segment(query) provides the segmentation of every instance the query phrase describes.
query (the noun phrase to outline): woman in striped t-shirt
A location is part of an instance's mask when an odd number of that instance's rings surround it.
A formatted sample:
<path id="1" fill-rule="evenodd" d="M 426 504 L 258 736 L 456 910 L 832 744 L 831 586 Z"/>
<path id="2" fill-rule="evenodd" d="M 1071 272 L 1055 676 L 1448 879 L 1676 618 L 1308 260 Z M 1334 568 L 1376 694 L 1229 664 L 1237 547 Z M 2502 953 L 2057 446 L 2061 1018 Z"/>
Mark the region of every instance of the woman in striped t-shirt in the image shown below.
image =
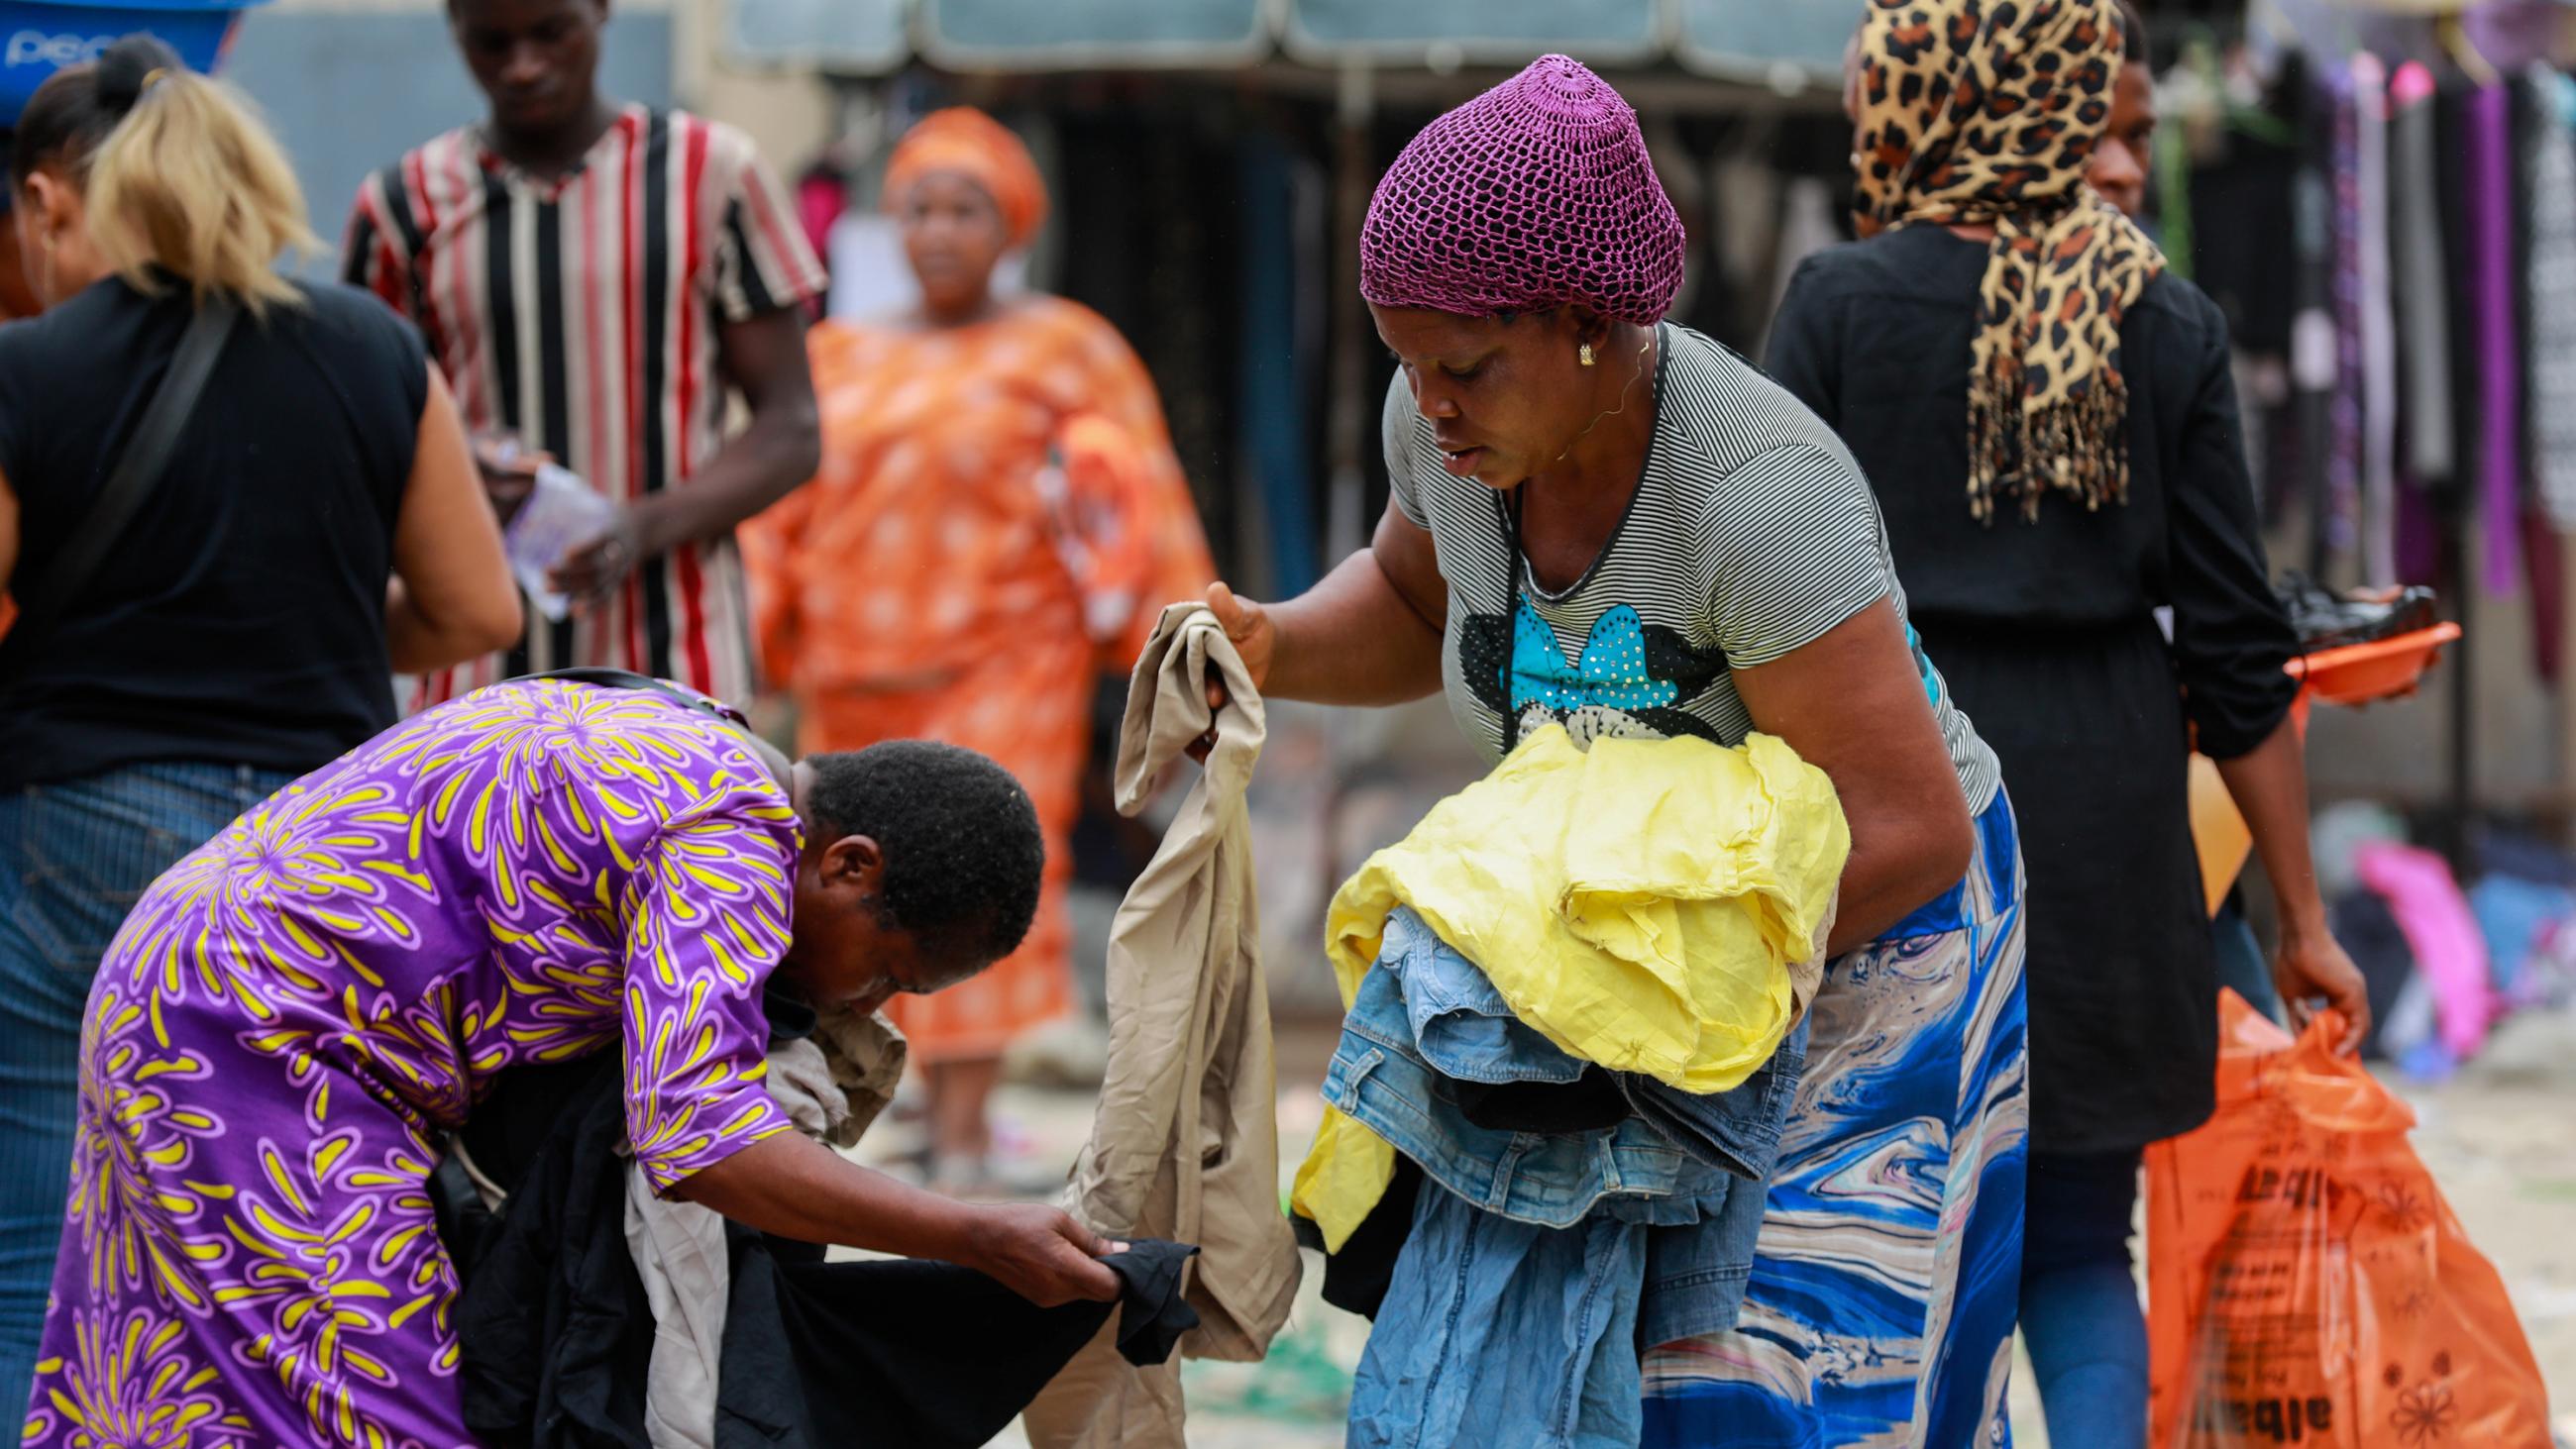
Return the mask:
<path id="1" fill-rule="evenodd" d="M 1781 738 L 1835 780 L 1854 841 L 1801 1091 L 1783 1143 L 1749 1290 L 1734 1329 L 1659 1347 L 1646 1364 L 1652 1442 L 1802 1442 L 1821 1423 L 1833 1442 L 1965 1443 L 2001 1413 L 2013 1317 L 2024 1123 L 2019 852 L 1993 759 L 1912 639 L 1876 503 L 1852 456 L 1812 414 L 1734 355 L 1662 317 L 1679 287 L 1683 238 L 1626 103 L 1579 63 L 1553 55 L 1426 129 L 1378 188 L 1363 235 L 1362 291 L 1404 374 L 1388 399 L 1385 439 L 1394 495 L 1372 543 L 1300 599 L 1266 606 L 1210 594 L 1254 677 L 1270 696 L 1384 706 L 1443 690 L 1464 730 L 1496 754 L 1540 724 L 1562 722 L 1579 737 L 1700 735 L 1732 746 L 1757 729 Z"/>

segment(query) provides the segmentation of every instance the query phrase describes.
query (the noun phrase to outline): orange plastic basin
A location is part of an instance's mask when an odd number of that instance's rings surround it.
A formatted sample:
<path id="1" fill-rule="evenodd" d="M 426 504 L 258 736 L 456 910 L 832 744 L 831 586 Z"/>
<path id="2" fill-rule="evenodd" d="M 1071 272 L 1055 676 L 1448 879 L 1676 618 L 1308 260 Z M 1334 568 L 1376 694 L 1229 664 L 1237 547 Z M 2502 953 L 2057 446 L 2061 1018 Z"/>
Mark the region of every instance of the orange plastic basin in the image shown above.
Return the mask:
<path id="1" fill-rule="evenodd" d="M 2436 659 L 2441 647 L 2462 637 L 2458 624 L 2446 622 L 2384 639 L 2326 650 L 2289 661 L 2288 672 L 2299 678 L 2316 697 L 2337 705 L 2359 705 L 2410 692 Z"/>

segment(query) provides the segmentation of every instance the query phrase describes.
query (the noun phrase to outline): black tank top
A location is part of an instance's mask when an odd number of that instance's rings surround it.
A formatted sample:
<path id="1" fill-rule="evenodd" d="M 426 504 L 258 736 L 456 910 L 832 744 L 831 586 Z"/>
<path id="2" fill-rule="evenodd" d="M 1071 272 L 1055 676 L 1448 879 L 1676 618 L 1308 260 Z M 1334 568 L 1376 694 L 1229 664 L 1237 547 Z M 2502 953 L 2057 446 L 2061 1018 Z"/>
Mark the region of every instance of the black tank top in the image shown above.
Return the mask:
<path id="1" fill-rule="evenodd" d="M 392 540 L 428 384 L 419 334 L 366 293 L 327 285 L 308 289 L 309 304 L 237 326 L 165 472 L 99 572 L 57 618 L 23 620 L 0 640 L 0 792 L 152 761 L 217 762 L 299 773 L 322 765 L 395 721 L 384 619 Z M 20 505 L 20 572 L 66 543 L 165 372 L 192 312 L 183 288 L 155 299 L 111 278 L 36 318 L 0 327 L 0 468 Z"/>

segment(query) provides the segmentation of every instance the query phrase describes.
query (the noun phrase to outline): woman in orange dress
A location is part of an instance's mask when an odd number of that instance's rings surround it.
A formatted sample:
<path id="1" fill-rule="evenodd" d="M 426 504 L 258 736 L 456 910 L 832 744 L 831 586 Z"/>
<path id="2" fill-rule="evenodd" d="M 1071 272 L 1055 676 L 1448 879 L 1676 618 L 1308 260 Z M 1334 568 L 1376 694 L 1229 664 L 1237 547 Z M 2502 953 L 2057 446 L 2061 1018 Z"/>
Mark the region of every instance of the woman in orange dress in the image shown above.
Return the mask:
<path id="1" fill-rule="evenodd" d="M 1073 1006 L 1065 897 L 1095 679 L 1131 668 L 1163 600 L 1196 597 L 1214 576 L 1206 544 L 1149 376 L 1119 333 L 1093 311 L 1057 297 L 993 295 L 995 265 L 1034 236 L 1047 204 L 1037 169 L 1016 136 L 981 112 L 959 107 L 925 117 L 891 156 L 884 192 L 921 290 L 916 310 L 868 325 L 820 324 L 808 342 L 825 435 L 821 476 L 757 520 L 743 538 L 767 674 L 795 698 L 804 747 L 846 751 L 891 738 L 928 738 L 977 749 L 1011 768 L 1034 798 L 1049 849 L 1043 900 L 1024 948 L 984 975 L 938 997 L 902 998 L 889 1006 L 927 1074 L 935 1178 L 956 1189 L 990 1182 L 987 1101 L 1008 1043 Z"/>

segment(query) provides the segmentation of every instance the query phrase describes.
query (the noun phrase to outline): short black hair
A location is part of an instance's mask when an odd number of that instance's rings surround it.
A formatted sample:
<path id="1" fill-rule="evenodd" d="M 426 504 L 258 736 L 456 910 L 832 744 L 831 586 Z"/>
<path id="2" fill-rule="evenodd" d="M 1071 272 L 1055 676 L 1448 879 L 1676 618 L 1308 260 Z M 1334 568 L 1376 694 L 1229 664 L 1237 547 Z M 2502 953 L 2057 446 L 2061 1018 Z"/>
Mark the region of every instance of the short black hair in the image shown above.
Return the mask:
<path id="1" fill-rule="evenodd" d="M 810 756 L 812 782 L 808 802 L 814 825 L 836 836 L 860 835 L 874 839 L 883 854 L 881 908 L 896 928 L 910 932 L 935 949 L 993 962 L 1021 944 L 1034 920 L 1045 857 L 1044 842 L 1029 793 L 1008 771 L 978 752 L 930 741 L 906 740 L 881 743 L 861 751 Z"/>

